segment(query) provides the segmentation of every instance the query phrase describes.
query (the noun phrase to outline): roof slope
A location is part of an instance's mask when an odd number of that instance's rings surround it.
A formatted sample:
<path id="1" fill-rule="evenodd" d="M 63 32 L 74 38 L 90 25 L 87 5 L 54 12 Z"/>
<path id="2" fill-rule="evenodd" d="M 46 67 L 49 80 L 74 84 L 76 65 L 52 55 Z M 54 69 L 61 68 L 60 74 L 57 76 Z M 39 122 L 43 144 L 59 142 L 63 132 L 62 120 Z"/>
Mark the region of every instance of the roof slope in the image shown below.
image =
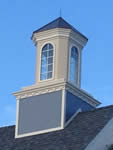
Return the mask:
<path id="1" fill-rule="evenodd" d="M 84 150 L 85 148 L 91 141 L 100 131 L 113 116 L 113 106 L 107 106 L 109 107 L 105 107 L 86 112 L 79 113 L 67 127 L 63 130 L 47 133 L 33 136 L 16 139 L 14 137 L 14 131 L 15 126 L 12 126 L 0 128 L 0 150 L 47 150 L 45 149 L 52 150 Z"/>
<path id="2" fill-rule="evenodd" d="M 86 37 L 77 30 L 71 25 L 61 17 L 58 17 L 58 18 L 47 24 L 37 30 L 32 33 L 34 34 L 35 33 L 44 31 L 56 28 L 60 28 L 71 29 L 75 32 L 79 33 L 80 34 L 86 39 L 88 39 Z"/>

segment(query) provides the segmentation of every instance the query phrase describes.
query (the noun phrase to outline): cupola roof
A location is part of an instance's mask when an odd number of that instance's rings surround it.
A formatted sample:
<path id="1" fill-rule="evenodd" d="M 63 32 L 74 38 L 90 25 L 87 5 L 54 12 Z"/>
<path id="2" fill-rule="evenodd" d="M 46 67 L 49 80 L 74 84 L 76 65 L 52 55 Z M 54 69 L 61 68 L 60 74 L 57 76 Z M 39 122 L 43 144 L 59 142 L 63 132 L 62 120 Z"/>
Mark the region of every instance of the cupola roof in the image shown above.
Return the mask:
<path id="1" fill-rule="evenodd" d="M 78 33 L 86 39 L 88 40 L 87 37 L 86 37 L 77 30 L 71 25 L 61 17 L 58 17 L 58 18 L 49 23 L 34 31 L 33 34 L 36 33 L 48 30 L 56 28 L 59 28 L 70 29 L 77 33 Z"/>

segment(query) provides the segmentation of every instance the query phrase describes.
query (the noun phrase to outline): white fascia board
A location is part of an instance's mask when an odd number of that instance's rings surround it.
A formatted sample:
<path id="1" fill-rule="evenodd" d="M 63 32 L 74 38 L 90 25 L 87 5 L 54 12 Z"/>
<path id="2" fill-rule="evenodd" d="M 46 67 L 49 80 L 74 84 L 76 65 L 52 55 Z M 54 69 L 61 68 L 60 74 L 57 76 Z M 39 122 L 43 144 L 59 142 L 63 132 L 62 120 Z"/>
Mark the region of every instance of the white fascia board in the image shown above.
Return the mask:
<path id="1" fill-rule="evenodd" d="M 27 88 L 18 92 L 13 93 L 14 97 L 15 95 L 17 99 L 25 98 L 28 97 L 38 95 L 52 92 L 61 90 L 65 89 L 75 95 L 80 98 L 94 107 L 96 107 L 101 104 L 100 102 L 93 97 L 83 90 L 75 86 L 68 82 L 66 82 L 63 80 L 56 82 L 52 82 L 52 84 L 49 84 L 41 86 L 32 86 L 32 87 L 27 89 Z"/>
<path id="2" fill-rule="evenodd" d="M 47 93 L 48 93 L 61 90 L 65 88 L 65 84 L 64 80 L 59 80 L 61 81 L 53 82 L 49 83 L 49 81 L 47 84 L 43 83 L 39 85 L 41 86 L 37 85 L 35 87 L 35 85 L 30 87 L 30 86 L 27 88 L 25 88 L 20 91 L 14 93 L 12 94 L 18 98 L 16 99 L 20 99 L 22 97 L 23 98 L 33 96 L 42 94 Z"/>

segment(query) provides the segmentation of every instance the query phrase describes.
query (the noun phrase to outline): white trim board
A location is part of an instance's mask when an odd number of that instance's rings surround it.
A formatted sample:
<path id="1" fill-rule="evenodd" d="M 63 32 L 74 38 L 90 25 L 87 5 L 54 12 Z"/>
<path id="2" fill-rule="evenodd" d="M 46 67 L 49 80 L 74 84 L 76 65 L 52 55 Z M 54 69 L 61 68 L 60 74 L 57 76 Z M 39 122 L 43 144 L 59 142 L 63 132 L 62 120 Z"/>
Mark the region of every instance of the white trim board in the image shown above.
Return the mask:
<path id="1" fill-rule="evenodd" d="M 17 102 L 16 107 L 16 120 L 15 133 L 15 139 L 17 137 L 18 133 L 18 129 L 19 117 L 19 100 L 17 100 L 16 104 Z"/>
<path id="2" fill-rule="evenodd" d="M 66 90 L 62 90 L 62 106 L 61 119 L 61 127 L 64 128 L 65 121 L 65 117 L 66 113 L 65 114 L 66 104 Z"/>
<path id="3" fill-rule="evenodd" d="M 61 82 L 59 82 L 55 84 L 52 84 L 48 86 L 47 85 L 42 87 L 36 87 L 38 86 L 31 88 L 33 89 L 28 89 L 13 93 L 14 97 L 15 95 L 17 99 L 25 98 L 28 97 L 38 95 L 47 93 L 56 91 L 65 89 L 67 90 L 78 97 L 80 97 L 80 98 L 94 107 L 96 107 L 100 104 L 101 104 L 100 102 L 93 97 L 83 90 L 74 86 L 71 83 L 63 81 Z"/>
<path id="4" fill-rule="evenodd" d="M 16 135 L 15 138 L 19 138 L 23 137 L 36 135 L 50 132 L 59 130 L 64 129 L 62 127 L 58 127 L 56 128 L 46 129 L 46 130 L 34 132 L 22 134 L 20 135 Z"/>

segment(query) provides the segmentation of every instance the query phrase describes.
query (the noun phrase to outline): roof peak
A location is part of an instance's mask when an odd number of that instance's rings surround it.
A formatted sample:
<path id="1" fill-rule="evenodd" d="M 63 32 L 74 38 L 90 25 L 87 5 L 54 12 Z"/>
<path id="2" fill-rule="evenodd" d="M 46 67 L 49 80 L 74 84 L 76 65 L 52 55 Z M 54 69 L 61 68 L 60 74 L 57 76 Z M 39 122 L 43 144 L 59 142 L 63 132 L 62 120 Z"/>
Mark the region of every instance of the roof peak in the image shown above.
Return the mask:
<path id="1" fill-rule="evenodd" d="M 70 29 L 77 33 L 78 33 L 86 39 L 88 40 L 86 37 L 77 30 L 70 24 L 60 16 L 61 17 L 59 17 L 45 25 L 38 29 L 33 32 L 33 34 L 36 33 L 46 31 L 51 29 L 58 28 Z"/>

